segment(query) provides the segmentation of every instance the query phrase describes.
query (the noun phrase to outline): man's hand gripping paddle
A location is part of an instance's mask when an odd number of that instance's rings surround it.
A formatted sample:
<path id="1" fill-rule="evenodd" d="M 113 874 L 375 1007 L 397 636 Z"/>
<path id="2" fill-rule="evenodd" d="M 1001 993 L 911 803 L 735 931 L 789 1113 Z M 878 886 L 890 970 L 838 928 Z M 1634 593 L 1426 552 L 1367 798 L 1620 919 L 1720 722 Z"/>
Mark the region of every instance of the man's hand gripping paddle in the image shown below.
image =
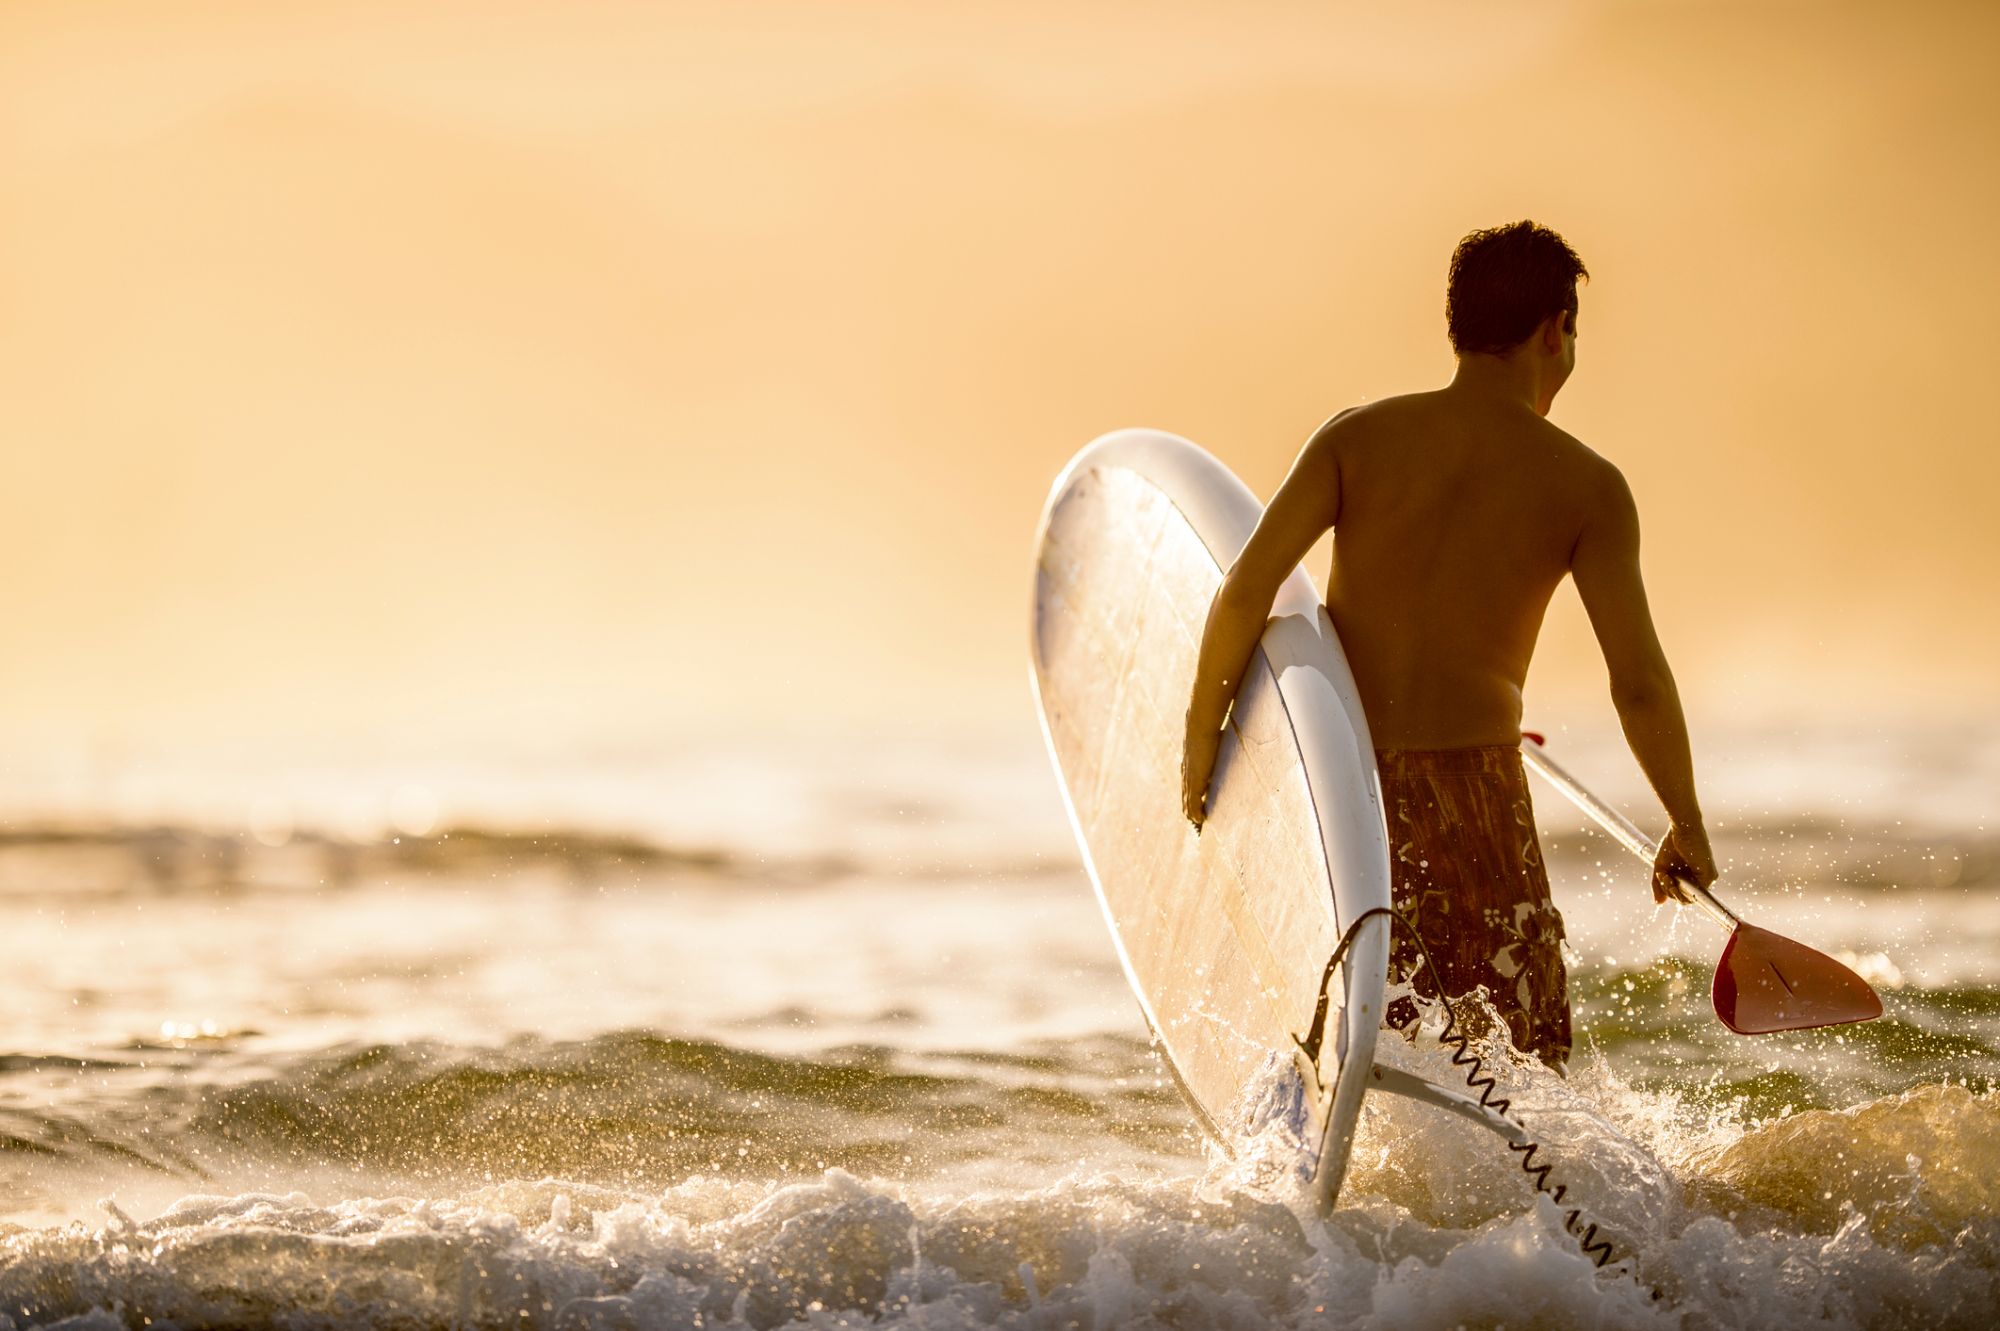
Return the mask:
<path id="1" fill-rule="evenodd" d="M 1698 906 L 1731 934 L 1716 967 L 1712 988 L 1713 1007 L 1720 1020 L 1735 1034 L 1754 1034 L 1813 1028 L 1871 1020 L 1884 1014 L 1880 999 L 1853 970 L 1820 952 L 1778 934 L 1745 923 L 1702 886 L 1683 880 L 1677 882 L 1681 902 Z M 1635 855 L 1652 865 L 1658 849 L 1630 820 L 1589 791 L 1549 757 L 1538 735 L 1523 733 L 1522 748 L 1526 762 Z"/>

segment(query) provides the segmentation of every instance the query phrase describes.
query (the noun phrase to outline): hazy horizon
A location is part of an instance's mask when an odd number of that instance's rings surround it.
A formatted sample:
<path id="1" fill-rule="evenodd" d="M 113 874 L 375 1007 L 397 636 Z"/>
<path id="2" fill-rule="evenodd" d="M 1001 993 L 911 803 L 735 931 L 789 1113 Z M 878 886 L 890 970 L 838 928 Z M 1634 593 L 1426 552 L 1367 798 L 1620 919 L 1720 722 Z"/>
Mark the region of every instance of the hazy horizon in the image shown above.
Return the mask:
<path id="1" fill-rule="evenodd" d="M 1348 403 L 1441 384 L 1451 369 L 1441 316 L 1444 263 L 1462 232 L 1524 215 L 1560 228 L 1588 262 L 1577 373 L 1552 418 L 1624 466 L 1641 500 L 1653 601 L 1695 720 L 1995 716 L 2000 457 L 1970 389 L 2000 341 L 1989 307 L 2000 273 L 1986 229 L 2000 179 L 2000 91 L 1989 77 L 2000 16 L 1975 6 L 1551 6 L 1422 17 L 1325 9 L 1057 8 L 562 5 L 290 7 L 10 9 L 0 24 L 0 430 L 0 553 L 8 561 L 0 733 L 15 753 L 233 746 L 606 742 L 688 732 L 1031 727 L 1023 649 L 1034 521 L 1052 475 L 1091 436 L 1129 424 L 1173 429 L 1209 446 L 1266 496 L 1313 425 Z M 1529 688 L 1531 719 L 1604 728 L 1611 714 L 1574 592 L 1562 591 Z"/>

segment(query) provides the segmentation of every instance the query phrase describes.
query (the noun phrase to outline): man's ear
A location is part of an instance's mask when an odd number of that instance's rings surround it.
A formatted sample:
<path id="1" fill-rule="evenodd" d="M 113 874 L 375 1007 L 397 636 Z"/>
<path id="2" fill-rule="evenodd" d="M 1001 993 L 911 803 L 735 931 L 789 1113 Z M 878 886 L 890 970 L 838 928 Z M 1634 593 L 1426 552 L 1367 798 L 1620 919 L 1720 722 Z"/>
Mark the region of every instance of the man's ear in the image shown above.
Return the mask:
<path id="1" fill-rule="evenodd" d="M 1545 352 L 1551 355 L 1560 355 L 1563 350 L 1568 316 L 1566 312 L 1559 311 L 1545 320 L 1538 330 L 1540 345 Z"/>

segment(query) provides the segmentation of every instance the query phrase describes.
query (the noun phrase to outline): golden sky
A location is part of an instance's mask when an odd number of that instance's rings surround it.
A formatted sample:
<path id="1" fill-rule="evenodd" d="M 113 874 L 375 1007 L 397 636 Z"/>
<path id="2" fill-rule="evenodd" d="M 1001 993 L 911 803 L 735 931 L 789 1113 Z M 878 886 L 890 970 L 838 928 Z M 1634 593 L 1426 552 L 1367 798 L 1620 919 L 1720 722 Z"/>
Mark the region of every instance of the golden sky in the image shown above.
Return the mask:
<path id="1" fill-rule="evenodd" d="M 1641 500 L 1656 611 L 1696 715 L 1850 717 L 1886 708 L 1992 716 L 2000 700 L 2000 447 L 1986 381 L 1999 352 L 2000 12 L 1989 5 L 1661 3 L 1394 6 L 906 3 L 174 4 L 139 2 L 0 9 L 0 599 L 0 737 L 13 744 L 425 733 L 589 738 L 638 731 L 879 721 L 1031 725 L 1023 664 L 1033 528 L 1048 482 L 1069 454 L 1102 430 L 1144 423 L 1209 445 L 1267 496 L 1307 432 L 1336 408 L 1447 378 L 1442 274 L 1462 232 L 1528 215 L 1562 230 L 1589 263 L 1577 371 L 1553 418 L 1623 465 Z M 1532 718 L 1609 717 L 1580 612 L 1562 592 L 1529 691 Z"/>

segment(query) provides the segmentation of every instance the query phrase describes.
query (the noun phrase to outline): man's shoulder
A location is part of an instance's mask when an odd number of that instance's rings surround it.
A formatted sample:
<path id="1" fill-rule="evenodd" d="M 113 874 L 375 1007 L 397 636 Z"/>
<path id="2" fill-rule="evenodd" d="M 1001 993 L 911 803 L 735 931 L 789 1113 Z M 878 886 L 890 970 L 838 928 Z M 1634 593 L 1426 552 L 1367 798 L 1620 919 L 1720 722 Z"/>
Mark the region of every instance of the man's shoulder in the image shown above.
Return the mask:
<path id="1" fill-rule="evenodd" d="M 1609 500 L 1628 492 L 1622 472 L 1616 465 L 1575 436 L 1543 418 L 1536 421 L 1535 425 L 1541 435 L 1551 446 L 1552 454 L 1576 477 L 1584 491 L 1593 498 Z"/>
<path id="2" fill-rule="evenodd" d="M 1395 434 L 1412 424 L 1424 409 L 1424 400 L 1432 394 L 1412 393 L 1376 399 L 1345 408 L 1325 420 L 1314 432 L 1308 446 L 1331 447 L 1346 447 L 1388 434 Z"/>
<path id="3" fill-rule="evenodd" d="M 1576 436 L 1558 426 L 1545 417 L 1531 416 L 1529 427 L 1542 439 L 1549 443 L 1558 455 L 1582 468 L 1595 470 L 1600 467 L 1610 467 L 1610 463 Z"/>
<path id="4" fill-rule="evenodd" d="M 1434 390 L 1393 395 L 1366 401 L 1346 408 L 1328 419 L 1321 430 L 1343 427 L 1350 431 L 1375 425 L 1397 421 L 1422 411 L 1438 398 L 1438 393 Z"/>
<path id="5" fill-rule="evenodd" d="M 1564 470 L 1572 479 L 1568 488 L 1575 501 L 1572 511 L 1582 530 L 1636 530 L 1637 516 L 1636 504 L 1629 485 L 1620 468 L 1573 436 L 1550 424 L 1548 429 L 1563 453 Z"/>

